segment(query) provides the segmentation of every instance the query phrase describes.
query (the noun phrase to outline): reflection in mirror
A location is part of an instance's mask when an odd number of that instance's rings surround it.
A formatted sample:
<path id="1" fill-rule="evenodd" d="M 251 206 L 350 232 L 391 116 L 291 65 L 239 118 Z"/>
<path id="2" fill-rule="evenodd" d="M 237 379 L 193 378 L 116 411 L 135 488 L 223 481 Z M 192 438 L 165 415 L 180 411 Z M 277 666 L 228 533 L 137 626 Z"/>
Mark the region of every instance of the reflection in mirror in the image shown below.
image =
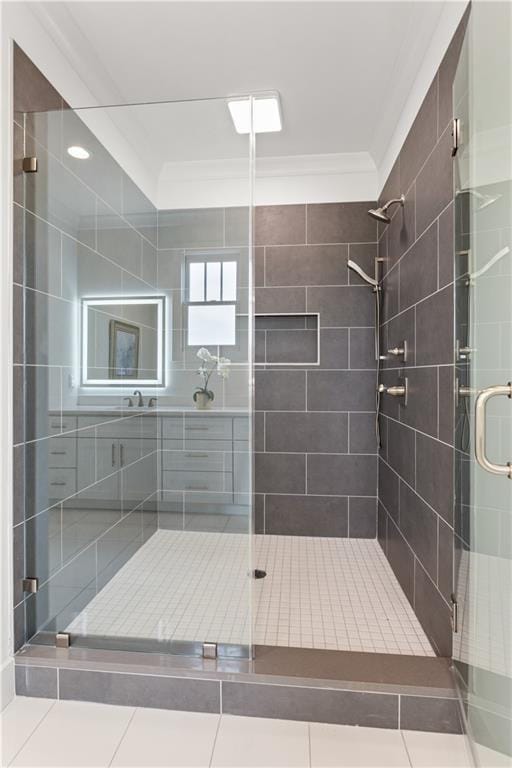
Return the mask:
<path id="1" fill-rule="evenodd" d="M 82 385 L 87 386 L 105 386 L 135 384 L 143 384 L 147 386 L 164 386 L 164 333 L 165 297 L 134 297 L 88 298 L 82 300 Z"/>

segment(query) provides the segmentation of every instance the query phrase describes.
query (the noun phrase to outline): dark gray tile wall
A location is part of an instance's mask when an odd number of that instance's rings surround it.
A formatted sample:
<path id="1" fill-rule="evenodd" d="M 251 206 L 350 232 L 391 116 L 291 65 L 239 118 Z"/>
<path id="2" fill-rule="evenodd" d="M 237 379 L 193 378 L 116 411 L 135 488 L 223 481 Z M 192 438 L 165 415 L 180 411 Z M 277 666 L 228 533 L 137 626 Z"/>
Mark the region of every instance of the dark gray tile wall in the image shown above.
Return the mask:
<path id="1" fill-rule="evenodd" d="M 275 332 L 275 318 L 257 317 L 257 360 L 273 361 L 274 366 L 258 365 L 255 380 L 255 402 L 258 431 L 256 454 L 257 532 L 286 535 L 376 537 L 376 486 L 377 464 L 374 417 L 375 413 L 375 362 L 373 354 L 373 296 L 369 288 L 347 269 L 347 258 L 353 258 L 372 274 L 377 253 L 377 225 L 366 215 L 371 202 L 297 205 L 258 207 L 255 214 L 256 264 L 256 314 L 290 313 L 286 328 L 280 318 L 280 330 Z M 320 364 L 285 367 L 282 363 L 307 362 L 316 351 L 316 336 L 309 319 L 300 331 L 293 313 L 319 313 L 320 333 Z"/>
<path id="2" fill-rule="evenodd" d="M 144 487 L 144 497 L 125 492 L 120 469 L 117 509 L 99 509 L 81 498 L 84 482 L 79 466 L 66 470 L 68 480 L 72 475 L 69 497 L 61 504 L 49 488 L 48 465 L 56 441 L 91 441 L 93 459 L 101 445 L 94 427 L 77 432 L 67 424 L 66 405 L 76 405 L 76 392 L 68 386 L 73 356 L 71 333 L 80 282 L 81 294 L 97 291 L 117 293 L 134 280 L 147 293 L 156 291 L 156 269 L 156 210 L 18 46 L 14 46 L 14 92 L 13 245 L 14 407 L 13 411 L 14 577 L 15 650 L 38 630 L 61 631 L 154 530 L 154 515 L 147 500 L 156 490 L 156 452 L 133 458 L 133 464 L 144 461 L 151 488 Z M 72 159 L 64 150 L 71 144 L 83 144 L 93 149 L 87 163 Z M 21 579 L 27 575 L 40 578 L 39 593 L 28 596 L 21 591 Z M 38 157 L 38 173 L 24 175 L 20 168 L 27 153 Z M 33 671 L 34 677 L 50 674 L 47 670 Z"/>
<path id="3" fill-rule="evenodd" d="M 389 358 L 382 366 L 381 379 L 385 384 L 394 384 L 404 377 L 409 379 L 409 400 L 407 407 L 384 395 L 382 401 L 382 446 L 379 459 L 379 504 L 378 539 L 394 571 L 436 651 L 445 657 L 452 653 L 450 596 L 453 590 L 454 490 L 453 388 L 454 346 L 453 338 L 454 302 L 453 188 L 451 147 L 452 88 L 465 22 L 465 18 L 458 29 L 418 113 L 380 196 L 381 201 L 405 193 L 405 208 L 396 208 L 390 225 L 379 227 L 379 253 L 384 259 L 382 340 L 385 349 L 408 343 L 409 355 L 406 364 Z M 403 727 L 412 727 L 420 706 L 427 721 L 430 713 L 428 702 L 418 703 L 412 698 L 401 712 Z M 453 727 L 454 709 L 446 704 L 446 729 Z M 436 712 L 436 730 L 440 726 Z"/>

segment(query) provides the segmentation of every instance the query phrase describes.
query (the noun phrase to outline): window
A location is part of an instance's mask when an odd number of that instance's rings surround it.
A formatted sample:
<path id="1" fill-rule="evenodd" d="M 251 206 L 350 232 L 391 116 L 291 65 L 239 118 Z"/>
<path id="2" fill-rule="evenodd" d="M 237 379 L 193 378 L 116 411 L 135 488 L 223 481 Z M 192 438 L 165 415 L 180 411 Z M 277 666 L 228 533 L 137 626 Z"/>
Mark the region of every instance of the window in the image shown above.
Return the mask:
<path id="1" fill-rule="evenodd" d="M 189 346 L 232 346 L 236 344 L 237 261 L 231 257 L 223 261 L 217 254 L 209 255 L 203 254 L 199 256 L 187 257 L 186 276 L 187 318 L 187 342 Z"/>

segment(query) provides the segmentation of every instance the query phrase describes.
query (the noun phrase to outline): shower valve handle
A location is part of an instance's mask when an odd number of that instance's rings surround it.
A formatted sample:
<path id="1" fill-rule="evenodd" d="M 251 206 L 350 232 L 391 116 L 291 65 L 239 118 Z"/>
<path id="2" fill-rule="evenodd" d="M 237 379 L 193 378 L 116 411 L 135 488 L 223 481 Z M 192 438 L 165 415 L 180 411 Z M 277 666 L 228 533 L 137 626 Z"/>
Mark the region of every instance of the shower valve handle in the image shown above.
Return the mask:
<path id="1" fill-rule="evenodd" d="M 383 384 L 379 384 L 377 389 L 379 393 L 384 393 L 394 397 L 404 397 L 404 405 L 407 405 L 408 389 L 408 384 L 407 379 L 404 379 L 404 385 L 387 386 Z"/>

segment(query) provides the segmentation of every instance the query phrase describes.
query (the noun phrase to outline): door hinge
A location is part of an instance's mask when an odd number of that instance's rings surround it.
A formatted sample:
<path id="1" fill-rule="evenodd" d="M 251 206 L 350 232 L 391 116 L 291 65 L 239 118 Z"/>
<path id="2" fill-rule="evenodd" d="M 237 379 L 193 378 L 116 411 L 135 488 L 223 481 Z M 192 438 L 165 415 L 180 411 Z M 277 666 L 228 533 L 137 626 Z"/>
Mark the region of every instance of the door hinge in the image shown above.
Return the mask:
<path id="1" fill-rule="evenodd" d="M 217 644 L 210 642 L 204 642 L 202 648 L 202 654 L 203 658 L 208 659 L 217 659 Z"/>
<path id="2" fill-rule="evenodd" d="M 451 153 L 453 158 L 456 155 L 460 145 L 460 135 L 461 127 L 459 118 L 454 118 L 452 122 L 452 149 Z"/>
<path id="3" fill-rule="evenodd" d="M 452 612 L 452 628 L 454 633 L 458 633 L 458 603 L 456 597 L 454 593 L 451 594 Z"/>
<path id="4" fill-rule="evenodd" d="M 34 593 L 38 592 L 39 582 L 38 578 L 31 577 L 27 577 L 22 580 L 22 586 L 23 592 L 30 593 Z"/>
<path id="5" fill-rule="evenodd" d="M 65 632 L 60 632 L 55 634 L 55 643 L 56 647 L 61 648 L 68 648 L 70 645 L 70 634 Z"/>
<path id="6" fill-rule="evenodd" d="M 27 157 L 23 158 L 22 168 L 25 173 L 33 173 L 37 172 L 38 168 L 38 162 L 37 157 L 33 156 L 34 157 Z"/>

